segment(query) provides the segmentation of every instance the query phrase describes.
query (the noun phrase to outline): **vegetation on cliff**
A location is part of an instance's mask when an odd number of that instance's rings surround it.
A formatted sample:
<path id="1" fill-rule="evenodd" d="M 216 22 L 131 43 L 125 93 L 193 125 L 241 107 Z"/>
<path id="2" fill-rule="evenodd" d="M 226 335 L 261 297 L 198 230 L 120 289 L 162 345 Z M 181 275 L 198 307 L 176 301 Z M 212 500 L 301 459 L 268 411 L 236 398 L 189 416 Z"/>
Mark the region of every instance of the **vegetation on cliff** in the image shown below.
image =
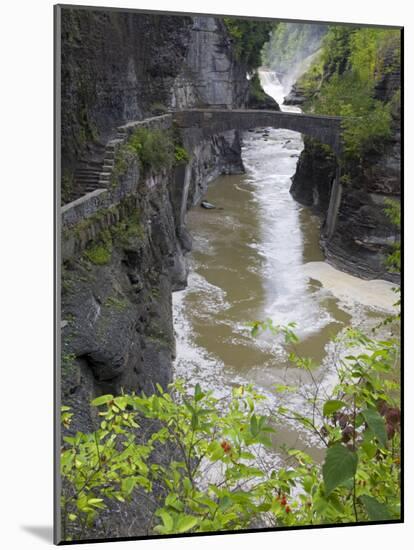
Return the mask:
<path id="1" fill-rule="evenodd" d="M 400 35 L 398 30 L 336 26 L 330 28 L 323 41 L 321 54 L 309 70 L 299 79 L 298 86 L 308 99 L 303 108 L 312 112 L 329 115 L 344 116 L 344 137 L 345 153 L 350 159 L 359 160 L 369 151 L 379 150 L 392 134 L 392 117 L 398 109 L 399 97 L 399 89 L 394 89 L 391 97 L 379 97 L 378 88 L 380 81 L 399 67 L 400 57 Z"/>
<path id="2" fill-rule="evenodd" d="M 150 129 L 142 127 L 138 127 L 133 132 L 128 139 L 119 149 L 116 155 L 113 176 L 114 184 L 116 184 L 117 178 L 126 172 L 131 162 L 138 161 L 145 174 L 151 171 L 158 172 L 165 169 L 169 169 L 175 164 L 189 161 L 189 154 L 182 146 L 178 138 L 174 136 L 170 130 Z"/>
<path id="3" fill-rule="evenodd" d="M 393 199 L 387 199 L 386 204 L 385 213 L 390 220 L 393 225 L 397 228 L 401 228 L 401 204 L 397 201 Z M 401 272 L 401 242 L 397 240 L 393 245 L 391 253 L 388 256 L 386 262 L 387 262 L 387 266 L 390 272 L 399 273 Z"/>
<path id="4" fill-rule="evenodd" d="M 233 51 L 237 58 L 239 60 L 245 64 L 249 72 L 252 72 L 261 65 L 261 53 L 263 46 L 269 39 L 270 33 L 274 27 L 274 23 L 265 21 L 256 21 L 248 19 L 239 19 L 231 17 L 225 17 L 223 20 L 226 27 L 233 42 Z"/>

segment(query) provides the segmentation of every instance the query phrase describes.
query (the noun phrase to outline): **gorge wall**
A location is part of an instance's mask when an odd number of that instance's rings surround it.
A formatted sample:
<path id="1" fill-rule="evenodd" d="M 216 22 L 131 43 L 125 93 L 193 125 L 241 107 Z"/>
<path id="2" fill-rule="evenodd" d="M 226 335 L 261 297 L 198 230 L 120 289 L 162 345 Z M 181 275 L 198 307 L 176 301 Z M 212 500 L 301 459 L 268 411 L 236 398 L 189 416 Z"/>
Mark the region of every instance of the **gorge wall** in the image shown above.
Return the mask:
<path id="1" fill-rule="evenodd" d="M 156 171 L 143 170 L 134 160 L 112 186 L 135 189 L 117 205 L 64 229 L 62 239 L 81 240 L 82 246 L 62 263 L 62 402 L 74 408 L 72 431 L 92 429 L 96 420 L 89 406 L 90 399 L 99 394 L 126 391 L 153 391 L 156 383 L 166 386 L 171 380 L 174 351 L 171 293 L 185 286 L 187 273 L 184 256 L 191 246 L 191 240 L 182 224 L 183 176 L 186 180 L 185 209 L 201 200 L 209 181 L 223 173 L 239 173 L 243 171 L 239 134 L 233 130 L 201 141 L 193 150 L 187 168 L 175 166 Z M 168 109 L 198 106 L 241 107 L 249 103 L 251 93 L 245 65 L 234 55 L 230 38 L 222 21 L 211 17 L 160 16 L 111 11 L 62 8 L 62 174 L 73 174 L 77 166 L 102 159 L 106 141 L 114 137 L 117 127 L 129 121 L 163 113 Z"/>
<path id="2" fill-rule="evenodd" d="M 292 180 L 291 193 L 297 201 L 312 208 L 322 219 L 321 245 L 327 260 L 340 269 L 364 278 L 371 279 L 377 278 L 399 282 L 399 274 L 390 271 L 386 261 L 394 246 L 400 239 L 400 230 L 390 220 L 386 213 L 388 198 L 400 202 L 401 192 L 401 109 L 399 92 L 401 84 L 399 60 L 395 58 L 395 51 L 385 49 L 381 76 L 377 81 L 373 91 L 373 99 L 390 107 L 390 135 L 375 146 L 368 147 L 358 159 L 349 160 L 343 159 L 342 173 L 347 173 L 342 181 L 343 187 L 342 197 L 334 233 L 328 238 L 324 226 L 329 205 L 330 191 L 335 173 L 336 160 L 333 154 L 315 140 L 305 137 L 305 147 L 299 159 L 296 172 Z M 309 98 L 304 91 L 304 84 L 300 81 L 289 97 L 289 103 L 302 105 Z M 336 61 L 341 66 L 335 70 L 345 71 L 349 61 L 345 54 Z M 325 69 L 323 79 L 329 80 L 330 76 Z M 366 124 L 372 124 L 368 118 Z"/>

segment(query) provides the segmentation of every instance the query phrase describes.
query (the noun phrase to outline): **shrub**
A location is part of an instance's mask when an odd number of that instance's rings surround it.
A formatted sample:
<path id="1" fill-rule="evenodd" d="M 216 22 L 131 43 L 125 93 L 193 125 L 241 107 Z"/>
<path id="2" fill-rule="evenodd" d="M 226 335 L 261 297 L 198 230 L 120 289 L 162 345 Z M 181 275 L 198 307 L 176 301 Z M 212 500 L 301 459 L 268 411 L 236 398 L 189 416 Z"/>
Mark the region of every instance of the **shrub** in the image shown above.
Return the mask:
<path id="1" fill-rule="evenodd" d="M 88 260 L 92 263 L 96 265 L 103 265 L 108 264 L 111 258 L 111 250 L 106 244 L 102 243 L 97 244 L 93 245 L 86 250 L 84 254 Z"/>
<path id="2" fill-rule="evenodd" d="M 144 171 L 154 170 L 155 171 L 172 166 L 174 158 L 174 146 L 171 137 L 168 132 L 156 129 L 152 130 L 144 128 L 137 128 L 130 137 L 126 145 L 127 149 L 138 157 L 143 167 Z"/>
<path id="3" fill-rule="evenodd" d="M 155 172 L 164 169 L 169 169 L 176 163 L 188 162 L 189 158 L 188 152 L 174 138 L 172 132 L 167 130 L 163 131 L 158 129 L 151 130 L 146 128 L 138 127 L 132 134 L 127 141 L 118 151 L 115 159 L 115 163 L 113 175 L 113 183 L 116 184 L 117 178 L 125 173 L 130 163 L 134 160 L 138 160 L 145 174 L 149 173 L 151 170 Z"/>
<path id="4" fill-rule="evenodd" d="M 246 64 L 247 70 L 251 72 L 261 65 L 261 53 L 263 45 L 269 40 L 270 33 L 274 27 L 274 23 L 266 21 L 256 21 L 245 19 L 239 19 L 231 17 L 224 17 L 223 20 L 229 34 L 233 41 L 233 50 L 237 58 Z"/>
<path id="5" fill-rule="evenodd" d="M 190 158 L 189 154 L 185 148 L 179 145 L 175 145 L 175 152 L 174 156 L 175 158 L 175 162 L 179 164 L 182 163 L 186 163 L 188 162 Z"/>
<path id="6" fill-rule="evenodd" d="M 92 244 L 85 250 L 84 255 L 90 262 L 96 265 L 105 265 L 109 263 L 111 259 L 113 246 L 111 233 L 107 228 L 99 233 L 99 238 L 98 242 Z"/>

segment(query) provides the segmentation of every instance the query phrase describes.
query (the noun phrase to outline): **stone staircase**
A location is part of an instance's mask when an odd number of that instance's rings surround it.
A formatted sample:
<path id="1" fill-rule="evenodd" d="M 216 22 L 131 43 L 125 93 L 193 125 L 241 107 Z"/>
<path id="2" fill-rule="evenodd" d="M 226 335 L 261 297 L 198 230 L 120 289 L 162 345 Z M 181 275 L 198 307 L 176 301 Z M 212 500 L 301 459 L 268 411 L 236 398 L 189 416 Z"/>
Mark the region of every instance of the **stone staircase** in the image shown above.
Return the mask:
<path id="1" fill-rule="evenodd" d="M 102 144 L 95 144 L 90 150 L 87 159 L 80 161 L 74 173 L 74 179 L 72 187 L 67 203 L 74 201 L 83 196 L 98 189 L 106 188 L 110 181 L 110 174 L 106 175 L 107 169 L 112 169 L 114 162 L 113 155 L 107 155 L 106 146 Z"/>
<path id="2" fill-rule="evenodd" d="M 71 191 L 65 202 L 66 205 L 90 193 L 99 189 L 107 189 L 111 187 L 112 174 L 115 163 L 115 157 L 117 148 L 121 145 L 126 142 L 131 131 L 139 125 L 150 127 L 160 119 L 164 119 L 165 115 L 157 117 L 153 117 L 139 121 L 132 121 L 124 125 L 117 128 L 116 131 L 106 144 L 96 143 L 90 144 L 88 152 L 84 160 L 80 161 L 74 173 L 74 178 Z"/>

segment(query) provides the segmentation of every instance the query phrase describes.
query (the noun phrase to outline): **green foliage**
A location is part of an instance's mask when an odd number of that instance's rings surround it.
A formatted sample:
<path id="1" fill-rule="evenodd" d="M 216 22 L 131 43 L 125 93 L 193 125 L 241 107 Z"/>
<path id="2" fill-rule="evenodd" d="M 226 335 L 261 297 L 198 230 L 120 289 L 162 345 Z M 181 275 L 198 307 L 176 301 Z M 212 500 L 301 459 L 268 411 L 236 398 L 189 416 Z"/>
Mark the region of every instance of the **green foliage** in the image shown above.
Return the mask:
<path id="1" fill-rule="evenodd" d="M 96 265 L 105 265 L 109 263 L 111 259 L 112 251 L 112 247 L 109 243 L 99 242 L 101 243 L 94 244 L 87 248 L 84 253 L 85 257 L 92 263 Z"/>
<path id="2" fill-rule="evenodd" d="M 398 398 L 399 385 L 395 370 L 399 349 L 396 340 L 376 341 L 353 329 L 348 329 L 344 342 L 351 353 L 336 366 L 338 382 L 329 396 L 321 398 L 316 384 L 311 414 L 305 415 L 281 405 L 270 412 L 265 399 L 250 386 L 235 387 L 231 399 L 224 404 L 197 384 L 190 395 L 179 380 L 165 392 L 159 385 L 154 395 L 102 395 L 91 403 L 100 410 L 101 426 L 93 433 L 65 437 L 61 457 L 63 486 L 62 497 L 65 537 L 73 533 L 82 535 L 111 500 L 128 501 L 136 495 L 143 495 L 151 504 L 154 514 L 153 532 L 163 534 L 244 529 L 259 521 L 269 526 L 311 525 L 400 518 L 400 488 L 399 443 L 400 417 Z M 327 450 L 323 465 L 315 462 L 304 452 L 294 449 L 287 452 L 292 465 L 268 471 L 259 460 L 261 447 L 271 447 L 278 424 L 284 425 L 290 420 L 318 437 Z M 291 327 L 280 327 L 266 321 L 251 324 L 252 332 L 270 329 L 273 334 L 283 334 L 290 346 L 298 340 Z M 294 366 L 307 370 L 312 379 L 308 360 L 295 357 Z M 154 429 L 143 438 L 140 425 L 152 420 Z M 164 453 L 162 463 L 150 461 L 155 448 Z M 71 413 L 66 407 L 61 419 L 68 425 Z"/>
<path id="3" fill-rule="evenodd" d="M 330 26 L 328 31 L 324 38 L 322 45 L 322 62 L 324 66 L 326 74 L 328 78 L 334 74 L 343 74 L 349 67 L 349 58 L 351 51 L 350 41 L 352 34 L 356 31 L 356 27 L 339 25 L 337 26 Z"/>
<path id="4" fill-rule="evenodd" d="M 327 417 L 331 415 L 346 406 L 346 402 L 339 400 L 333 399 L 325 402 L 323 408 L 323 416 Z"/>
<path id="5" fill-rule="evenodd" d="M 109 263 L 111 259 L 114 247 L 118 247 L 127 248 L 135 244 L 137 240 L 143 240 L 145 237 L 145 229 L 139 217 L 139 212 L 133 202 L 123 201 L 120 204 L 103 210 L 92 216 L 82 221 L 71 229 L 80 240 L 87 240 L 94 239 L 92 243 L 87 247 L 84 253 L 84 257 L 90 262 L 96 265 L 105 265 Z M 106 228 L 105 225 L 110 217 L 118 219 L 126 214 L 118 223 Z M 65 282 L 66 290 L 70 290 L 70 280 Z M 128 213 L 132 208 L 132 213 Z"/>
<path id="6" fill-rule="evenodd" d="M 61 358 L 61 366 L 62 370 L 69 370 L 73 368 L 75 359 L 76 359 L 76 355 L 72 353 L 62 353 Z"/>
<path id="7" fill-rule="evenodd" d="M 155 171 L 171 167 L 173 163 L 174 151 L 173 143 L 169 133 L 158 129 L 151 130 L 144 128 L 138 127 L 129 138 L 126 146 L 129 152 L 137 156 L 142 164 L 144 171 L 148 171 L 151 169 Z"/>
<path id="8" fill-rule="evenodd" d="M 314 58 L 312 64 L 306 72 L 300 76 L 296 84 L 296 86 L 307 99 L 307 106 L 312 105 L 312 100 L 318 93 L 324 79 L 324 70 L 325 66 L 321 50 Z"/>
<path id="9" fill-rule="evenodd" d="M 400 229 L 401 225 L 401 206 L 400 202 L 392 199 L 386 199 L 386 205 L 385 212 L 387 216 L 393 225 Z M 387 257 L 386 264 L 387 268 L 392 272 L 399 273 L 401 272 L 401 243 L 398 241 L 393 245 L 391 254 Z"/>
<path id="10" fill-rule="evenodd" d="M 113 182 L 116 183 L 119 177 L 125 173 L 132 162 L 138 161 L 145 174 L 149 173 L 151 170 L 155 172 L 170 168 L 174 161 L 174 145 L 171 137 L 168 131 L 163 131 L 156 129 L 152 130 L 142 127 L 137 127 L 128 139 L 126 143 L 119 148 L 116 154 L 113 175 Z"/>
<path id="11" fill-rule="evenodd" d="M 99 234 L 97 241 L 89 245 L 84 252 L 84 257 L 90 262 L 96 265 L 102 266 L 108 264 L 111 260 L 113 248 L 113 244 L 111 232 L 109 229 L 103 229 Z"/>
<path id="12" fill-rule="evenodd" d="M 114 244 L 119 245 L 124 248 L 128 248 L 134 245 L 137 240 L 142 241 L 145 236 L 145 230 L 137 211 L 134 211 L 131 215 L 124 219 L 114 226 L 112 226 L 110 230 Z"/>
<path id="13" fill-rule="evenodd" d="M 325 492 L 327 497 L 331 494 L 333 490 L 342 485 L 347 481 L 355 476 L 357 470 L 358 458 L 357 454 L 341 444 L 338 443 L 328 448 L 326 455 L 323 467 L 323 479 L 325 488 Z"/>
<path id="14" fill-rule="evenodd" d="M 354 72 L 333 75 L 328 82 L 324 84 L 317 98 L 313 102 L 313 110 L 317 113 L 344 116 L 343 129 L 344 151 L 347 156 L 353 158 L 362 156 L 365 152 L 381 145 L 391 134 L 391 113 L 389 105 L 374 99 L 367 88 L 367 83 Z"/>
<path id="15" fill-rule="evenodd" d="M 353 70 L 364 82 L 377 81 L 385 72 L 390 72 L 399 66 L 400 58 L 400 33 L 396 30 L 378 29 L 364 27 L 351 34 L 350 39 L 350 64 Z"/>
<path id="16" fill-rule="evenodd" d="M 338 383 L 326 400 L 319 397 L 319 386 L 313 375 L 313 361 L 297 357 L 294 351 L 289 356 L 297 367 L 307 371 L 314 386 L 314 394 L 309 399 L 312 409 L 312 415 L 304 415 L 283 406 L 278 408 L 281 426 L 287 420 L 294 420 L 300 428 L 310 431 L 328 448 L 321 472 L 313 469 L 313 499 L 306 501 L 309 512 L 307 524 L 354 521 L 372 519 L 372 507 L 376 505 L 384 518 L 398 518 L 400 502 L 399 469 L 399 436 L 400 422 L 399 399 L 399 381 L 396 367 L 399 357 L 399 344 L 395 339 L 376 341 L 350 328 L 346 333 L 343 344 L 350 353 L 357 349 L 364 349 L 357 355 L 349 355 L 336 366 Z M 252 324 L 252 332 L 268 329 L 268 322 Z M 296 486 L 311 487 L 309 479 L 297 479 Z M 301 523 L 296 515 L 296 523 Z M 273 332 L 281 333 L 280 328 Z M 312 462 L 308 456 L 308 464 Z"/>
<path id="17" fill-rule="evenodd" d="M 263 480 L 264 474 L 251 460 L 255 457 L 250 450 L 256 445 L 270 445 L 269 434 L 273 431 L 266 419 L 255 411 L 255 404 L 263 399 L 251 387 L 235 389 L 226 414 L 220 414 L 217 400 L 197 385 L 192 396 L 187 396 L 181 383 L 177 382 L 170 387 L 171 393 L 166 393 L 158 385 L 158 393 L 148 397 L 131 395 L 115 397 L 106 394 L 94 400 L 91 404 L 100 408 L 101 426 L 94 434 L 78 434 L 74 437 L 65 437 L 61 460 L 63 484 L 62 511 L 65 517 L 65 527 L 71 521 L 75 523 L 74 531 L 83 533 L 96 517 L 99 509 L 106 507 L 106 499 L 129 500 L 134 491 L 150 492 L 154 483 L 163 488 L 162 495 L 156 503 L 158 521 L 153 530 L 163 534 L 193 531 L 208 531 L 222 528 L 235 529 L 245 526 L 251 517 L 259 514 L 258 505 L 267 501 L 269 489 L 274 487 L 276 482 Z M 154 419 L 160 428 L 151 434 L 143 446 L 137 443 L 136 434 L 139 427 L 140 418 Z M 226 484 L 209 484 L 206 490 L 199 489 L 197 481 L 207 475 L 212 466 L 220 465 Z M 164 464 L 149 464 L 148 459 L 153 449 L 173 445 L 178 451 Z M 239 488 L 242 480 L 251 480 L 249 491 Z"/>
<path id="18" fill-rule="evenodd" d="M 100 428 L 95 432 L 88 434 L 78 432 L 73 436 L 65 436 L 61 456 L 61 471 L 63 484 L 61 498 L 63 535 L 65 540 L 70 540 L 69 532 L 73 532 L 82 539 L 87 528 L 91 526 L 99 511 L 106 508 L 106 499 L 113 499 L 123 503 L 128 498 L 135 487 L 140 487 L 144 492 L 152 489 L 148 477 L 148 467 L 145 462 L 149 455 L 150 448 L 135 443 L 135 436 L 127 430 L 139 427 L 134 419 L 136 414 L 126 411 L 126 401 L 124 397 L 110 398 L 103 396 L 92 402 L 97 406 L 106 402 L 106 408 Z M 68 408 L 65 407 L 64 421 L 68 424 Z"/>
<path id="19" fill-rule="evenodd" d="M 272 320 L 269 318 L 264 321 L 256 321 L 248 323 L 247 322 L 247 326 L 251 327 L 251 334 L 253 337 L 257 336 L 260 332 L 269 331 L 275 336 L 281 334 L 283 335 L 286 344 L 293 344 L 298 342 L 299 340 L 297 336 L 293 330 L 296 326 L 296 323 L 292 322 L 285 325 L 275 325 Z"/>
<path id="20" fill-rule="evenodd" d="M 254 73 L 250 80 L 250 99 L 255 101 L 259 103 L 265 101 L 266 101 L 267 97 L 261 85 L 260 79 L 258 74 Z"/>
<path id="21" fill-rule="evenodd" d="M 385 210 L 386 214 L 390 220 L 398 229 L 401 225 L 401 205 L 399 201 L 391 199 L 385 199 L 386 206 Z"/>
<path id="22" fill-rule="evenodd" d="M 186 163 L 188 162 L 190 158 L 189 154 L 185 148 L 179 145 L 176 145 L 175 148 L 175 154 L 174 152 L 175 161 L 177 164 Z"/>
<path id="23" fill-rule="evenodd" d="M 175 164 L 188 162 L 189 158 L 188 153 L 171 131 L 167 130 L 149 129 L 142 127 L 137 127 L 125 143 L 120 147 L 116 154 L 114 168 L 112 176 L 113 184 L 116 185 L 119 177 L 125 174 L 130 164 L 137 161 L 142 168 L 145 176 L 151 171 L 158 172 L 162 170 L 169 169 Z"/>
<path id="24" fill-rule="evenodd" d="M 73 415 L 74 414 L 70 412 L 70 407 L 65 406 L 61 406 L 61 422 L 63 427 L 65 428 L 69 428 Z"/>
<path id="25" fill-rule="evenodd" d="M 245 64 L 248 71 L 252 72 L 261 65 L 261 52 L 264 44 L 268 41 L 270 33 L 274 27 L 274 23 L 265 21 L 256 21 L 248 19 L 239 19 L 231 17 L 224 17 L 223 21 L 233 42 L 233 50 L 237 58 Z"/>
<path id="26" fill-rule="evenodd" d="M 361 159 L 368 151 L 379 150 L 391 135 L 392 114 L 395 110 L 396 100 L 385 102 L 375 98 L 375 87 L 387 71 L 395 70 L 399 62 L 399 32 L 394 30 L 337 26 L 332 26 L 324 38 L 321 55 L 314 64 L 300 79 L 298 85 L 308 99 L 304 109 L 317 113 L 344 117 L 344 130 L 343 134 L 345 154 L 348 159 Z"/>
<path id="27" fill-rule="evenodd" d="M 381 503 L 374 498 L 367 495 L 362 495 L 361 500 L 366 510 L 368 516 L 371 521 L 379 521 L 392 519 L 387 508 L 385 504 Z"/>

